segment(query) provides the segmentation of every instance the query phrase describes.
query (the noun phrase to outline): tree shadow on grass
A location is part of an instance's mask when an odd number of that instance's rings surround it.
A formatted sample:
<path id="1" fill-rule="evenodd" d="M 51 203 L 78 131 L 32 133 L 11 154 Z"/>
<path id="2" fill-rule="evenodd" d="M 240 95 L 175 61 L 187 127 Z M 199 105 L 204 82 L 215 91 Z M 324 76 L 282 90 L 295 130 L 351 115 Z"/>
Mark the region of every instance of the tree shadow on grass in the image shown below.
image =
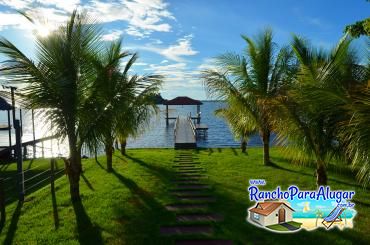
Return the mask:
<path id="1" fill-rule="evenodd" d="M 76 217 L 77 225 L 78 237 L 79 243 L 84 245 L 84 244 L 88 245 L 93 244 L 103 244 L 103 239 L 102 239 L 100 227 L 97 227 L 99 226 L 93 224 L 90 219 L 86 212 L 84 207 L 81 201 L 79 202 L 74 202 L 73 205 L 74 210 Z"/>
<path id="2" fill-rule="evenodd" d="M 31 159 L 29 162 L 29 163 L 26 169 L 28 170 L 31 169 L 34 159 Z"/>
<path id="3" fill-rule="evenodd" d="M 212 155 L 214 152 L 212 148 L 210 148 L 208 149 L 209 153 L 208 156 Z"/>
<path id="4" fill-rule="evenodd" d="M 90 182 L 82 172 L 81 176 L 84 181 L 90 190 L 95 191 L 95 190 Z"/>
<path id="5" fill-rule="evenodd" d="M 9 245 L 13 243 L 14 236 L 17 229 L 18 222 L 20 217 L 22 206 L 23 208 L 23 202 L 18 202 L 17 206 L 12 216 L 10 224 L 8 228 L 8 229 L 5 240 L 4 239 L 4 244 L 6 245 L 10 244 Z"/>
<path id="6" fill-rule="evenodd" d="M 104 170 L 106 170 L 98 160 L 97 159 L 95 160 L 98 166 Z"/>
<path id="7" fill-rule="evenodd" d="M 231 150 L 232 150 L 234 155 L 237 156 L 239 155 L 235 148 L 231 148 Z"/>
<path id="8" fill-rule="evenodd" d="M 117 179 L 129 189 L 132 195 L 128 202 L 129 203 L 123 203 L 117 207 L 117 213 L 119 213 L 119 223 L 126 223 L 119 232 L 125 234 L 132 234 L 129 236 L 125 236 L 130 240 L 125 240 L 125 243 L 129 244 L 133 243 L 138 244 L 170 244 L 170 238 L 158 237 L 160 225 L 166 224 L 172 220 L 173 218 L 172 214 L 167 211 L 162 204 L 155 199 L 153 194 L 138 186 L 136 182 L 122 175 L 115 170 L 111 172 Z M 135 218 L 129 218 L 133 209 L 135 210 Z M 125 235 L 117 234 L 121 237 Z M 133 206 L 129 208 L 128 206 Z"/>
<path id="9" fill-rule="evenodd" d="M 315 174 L 315 169 L 312 169 L 313 173 L 314 174 L 309 174 L 302 171 L 293 170 L 288 168 L 283 167 L 273 162 L 270 162 L 269 167 L 272 167 L 280 170 L 287 171 L 292 173 L 296 173 L 300 175 L 310 176 L 314 178 L 312 179 L 316 179 Z M 328 181 L 333 181 L 337 183 L 347 185 L 353 187 L 361 188 L 363 187 L 359 184 L 353 183 L 349 181 L 348 182 L 340 180 L 336 178 L 331 177 L 328 177 Z M 330 176 L 330 172 L 327 174 Z M 365 188 L 368 189 L 369 191 L 369 188 Z"/>
<path id="10" fill-rule="evenodd" d="M 57 202 L 56 198 L 54 182 L 52 182 L 51 185 L 51 191 L 52 201 L 53 211 L 54 225 L 55 229 L 58 229 L 59 227 L 59 216 L 57 206 Z"/>
<path id="11" fill-rule="evenodd" d="M 314 175 L 312 174 L 308 174 L 301 171 L 294 170 L 280 166 L 275 163 L 271 161 L 268 166 L 268 167 L 272 167 L 280 170 L 287 171 L 293 173 L 295 173 L 301 175 L 309 176 L 314 178 Z"/>
<path id="12" fill-rule="evenodd" d="M 139 164 L 140 166 L 144 167 L 150 171 L 165 183 L 167 183 L 170 181 L 171 177 L 173 177 L 175 173 L 175 171 L 171 171 L 165 168 L 154 165 L 149 164 L 140 159 L 127 155 L 125 157 L 131 160 L 135 163 Z"/>

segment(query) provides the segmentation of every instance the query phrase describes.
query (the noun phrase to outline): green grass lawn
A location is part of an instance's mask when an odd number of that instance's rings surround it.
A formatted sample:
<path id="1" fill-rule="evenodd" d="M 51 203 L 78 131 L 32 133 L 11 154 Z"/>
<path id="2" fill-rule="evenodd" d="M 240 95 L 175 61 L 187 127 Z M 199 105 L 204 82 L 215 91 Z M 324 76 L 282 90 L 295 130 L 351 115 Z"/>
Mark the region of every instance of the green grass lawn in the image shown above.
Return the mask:
<path id="1" fill-rule="evenodd" d="M 175 154 L 174 149 L 129 149 L 127 157 L 122 157 L 117 151 L 113 163 L 115 171 L 111 173 L 106 173 L 104 156 L 99 158 L 99 164 L 92 159 L 83 160 L 84 172 L 81 182 L 82 203 L 74 205 L 70 202 L 68 181 L 66 177 L 62 177 L 55 182 L 56 196 L 51 195 L 50 185 L 28 195 L 28 201 L 21 206 L 14 203 L 7 206 L 7 221 L 0 235 L 0 243 L 30 244 L 97 244 L 101 243 L 114 244 L 173 244 L 173 238 L 159 236 L 160 225 L 175 224 L 175 215 L 167 211 L 164 206 L 174 201 L 167 190 L 172 187 L 170 182 L 174 175 L 172 164 Z M 358 214 L 355 219 L 354 229 L 339 230 L 335 228 L 330 230 L 320 229 L 310 232 L 304 230 L 289 234 L 277 234 L 257 227 L 245 221 L 247 209 L 253 204 L 249 202 L 247 189 L 250 178 L 266 179 L 267 183 L 264 189 L 272 189 L 279 185 L 284 189 L 293 183 L 301 189 L 315 189 L 315 180 L 312 168 L 295 166 L 281 156 L 277 148 L 272 149 L 272 159 L 275 165 L 267 167 L 262 165 L 262 148 L 251 148 L 246 155 L 235 149 L 211 149 L 195 151 L 207 172 L 209 178 L 205 181 L 213 186 L 213 193 L 217 200 L 210 208 L 212 212 L 224 215 L 224 221 L 214 224 L 215 232 L 213 237 L 234 240 L 235 244 L 304 244 L 308 243 L 327 244 L 370 244 L 370 192 L 356 184 L 352 177 L 333 171 L 329 172 L 329 183 L 333 189 L 356 189 L 355 201 Z"/>

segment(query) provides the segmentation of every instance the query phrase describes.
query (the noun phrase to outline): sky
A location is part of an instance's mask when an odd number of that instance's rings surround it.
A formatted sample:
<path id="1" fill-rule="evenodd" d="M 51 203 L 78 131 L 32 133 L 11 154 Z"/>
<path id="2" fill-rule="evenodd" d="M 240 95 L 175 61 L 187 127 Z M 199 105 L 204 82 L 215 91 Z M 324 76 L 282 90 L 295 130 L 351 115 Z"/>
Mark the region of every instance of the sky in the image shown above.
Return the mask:
<path id="1" fill-rule="evenodd" d="M 103 31 L 102 40 L 107 42 L 122 38 L 124 48 L 139 53 L 139 59 L 134 68 L 134 72 L 141 74 L 162 74 L 166 78 L 160 93 L 164 98 L 169 99 L 179 96 L 187 96 L 198 99 L 210 99 L 205 92 L 202 82 L 199 77 L 199 71 L 212 67 L 212 59 L 226 52 L 235 52 L 241 54 L 245 51 L 246 44 L 241 35 L 253 37 L 267 27 L 273 28 L 274 40 L 279 46 L 288 45 L 292 38 L 293 33 L 307 38 L 316 46 L 326 48 L 332 48 L 342 36 L 344 27 L 356 21 L 369 17 L 370 11 L 370 4 L 364 0 L 274 0 L 123 0 L 106 1 L 98 0 L 51 0 L 47 1 L 33 0 L 0 0 L 0 35 L 15 43 L 18 48 L 33 59 L 35 58 L 34 33 L 45 36 L 68 18 L 69 13 L 76 8 L 85 10 L 88 14 L 101 24 Z M 39 17 L 40 23 L 32 24 L 15 10 L 21 10 L 31 15 Z M 361 53 L 365 50 L 365 38 L 357 39 L 353 44 Z"/>

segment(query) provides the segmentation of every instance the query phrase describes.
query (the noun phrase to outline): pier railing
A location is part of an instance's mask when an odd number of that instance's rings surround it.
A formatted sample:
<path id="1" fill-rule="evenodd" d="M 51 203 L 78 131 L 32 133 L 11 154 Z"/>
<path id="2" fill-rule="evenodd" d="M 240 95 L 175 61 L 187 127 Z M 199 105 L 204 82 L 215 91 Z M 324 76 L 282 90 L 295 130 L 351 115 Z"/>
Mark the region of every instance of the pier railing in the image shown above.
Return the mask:
<path id="1" fill-rule="evenodd" d="M 191 118 L 192 117 L 188 117 L 188 120 L 192 130 L 194 138 L 195 136 L 196 138 L 196 128 Z"/>
<path id="2" fill-rule="evenodd" d="M 174 128 L 174 136 L 176 142 L 177 129 L 177 126 L 179 118 L 179 117 L 178 115 L 175 121 Z"/>

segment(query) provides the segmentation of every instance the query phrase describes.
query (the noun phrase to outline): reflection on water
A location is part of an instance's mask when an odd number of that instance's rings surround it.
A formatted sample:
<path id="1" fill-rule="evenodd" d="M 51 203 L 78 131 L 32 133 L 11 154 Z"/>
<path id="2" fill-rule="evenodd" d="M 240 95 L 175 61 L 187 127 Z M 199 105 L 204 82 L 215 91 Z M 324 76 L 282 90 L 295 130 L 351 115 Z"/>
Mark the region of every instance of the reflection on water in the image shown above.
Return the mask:
<path id="1" fill-rule="evenodd" d="M 201 123 L 207 124 L 209 128 L 208 131 L 208 137 L 205 139 L 201 139 L 197 142 L 198 147 L 239 147 L 239 142 L 235 140 L 228 126 L 224 120 L 214 115 L 214 111 L 226 105 L 223 102 L 205 101 L 201 107 Z M 174 135 L 173 131 L 174 127 L 174 120 L 170 120 L 169 126 L 166 126 L 165 117 L 165 106 L 160 105 L 160 114 L 152 118 L 149 129 L 140 136 L 135 139 L 128 139 L 128 148 L 167 147 L 172 148 L 174 145 Z M 196 115 L 196 106 L 169 106 L 169 117 L 176 117 L 179 115 Z M 249 145 L 252 146 L 262 146 L 260 139 L 257 135 L 250 138 Z"/>
<path id="2" fill-rule="evenodd" d="M 219 108 L 224 106 L 224 102 L 215 102 L 205 101 L 201 107 L 201 123 L 207 124 L 209 128 L 208 133 L 208 138 L 198 140 L 198 147 L 239 147 L 239 142 L 235 140 L 224 120 L 214 115 L 214 111 Z M 157 115 L 152 117 L 149 128 L 136 138 L 132 138 L 128 139 L 127 148 L 173 148 L 174 144 L 174 135 L 173 130 L 174 124 L 174 120 L 170 120 L 169 126 L 166 126 L 165 115 L 165 106 L 161 105 L 159 107 L 160 111 Z M 65 141 L 60 143 L 56 140 L 47 141 L 37 144 L 36 151 L 37 156 L 54 157 L 68 154 L 68 147 Z M 23 133 L 22 142 L 30 141 L 33 139 L 32 130 L 32 116 L 31 111 L 22 110 L 23 126 Z M 50 123 L 44 122 L 41 115 L 35 113 L 35 131 L 36 139 L 52 135 L 50 128 Z M 176 117 L 179 115 L 196 115 L 196 106 L 169 106 L 169 117 Z M 0 131 L 0 146 L 8 146 L 8 131 Z M 249 146 L 260 146 L 261 142 L 258 136 L 253 136 L 249 142 Z M 7 125 L 7 115 L 6 111 L 0 111 L 0 125 Z M 33 156 L 33 149 L 31 145 L 27 149 L 29 156 Z M 15 133 L 12 129 L 12 143 L 15 144 Z M 86 149 L 83 149 L 83 155 L 89 155 Z M 17 117 L 19 120 L 19 112 L 17 111 Z M 99 153 L 103 152 L 102 148 Z"/>

